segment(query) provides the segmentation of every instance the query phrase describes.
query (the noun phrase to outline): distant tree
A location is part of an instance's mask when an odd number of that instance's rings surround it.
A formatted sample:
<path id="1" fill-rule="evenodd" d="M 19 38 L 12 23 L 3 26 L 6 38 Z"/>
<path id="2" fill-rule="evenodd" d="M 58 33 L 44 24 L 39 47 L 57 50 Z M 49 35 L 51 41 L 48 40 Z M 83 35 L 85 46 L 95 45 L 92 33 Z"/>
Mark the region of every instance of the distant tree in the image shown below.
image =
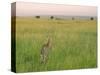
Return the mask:
<path id="1" fill-rule="evenodd" d="M 50 19 L 54 19 L 54 16 L 51 16 Z"/>
<path id="2" fill-rule="evenodd" d="M 75 20 L 74 16 L 73 18 L 72 16 L 72 20 Z"/>
<path id="3" fill-rule="evenodd" d="M 41 16 L 36 16 L 37 19 L 41 18 L 39 17 Z"/>
<path id="4" fill-rule="evenodd" d="M 92 18 L 91 16 L 90 20 L 94 20 L 93 16 Z"/>

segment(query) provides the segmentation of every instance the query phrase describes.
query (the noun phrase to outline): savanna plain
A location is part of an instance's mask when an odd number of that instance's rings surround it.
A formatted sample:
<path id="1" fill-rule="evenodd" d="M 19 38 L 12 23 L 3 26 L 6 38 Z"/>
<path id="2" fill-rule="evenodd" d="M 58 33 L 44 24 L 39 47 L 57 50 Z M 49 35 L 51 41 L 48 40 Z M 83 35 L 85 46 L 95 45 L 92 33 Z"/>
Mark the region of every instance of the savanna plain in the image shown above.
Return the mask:
<path id="1" fill-rule="evenodd" d="M 42 18 L 36 19 L 38 18 L 30 17 L 17 17 L 16 20 L 16 72 L 20 72 L 43 71 L 64 70 L 73 69 L 94 68 L 97 67 L 97 46 L 97 32 L 96 27 L 97 29 L 97 23 L 95 19 L 93 20 L 88 19 L 84 20 L 80 19 L 81 20 L 73 19 L 75 20 L 62 19 L 58 19 Z M 41 64 L 40 61 L 40 51 L 43 44 L 47 41 L 47 37 L 53 38 L 52 39 L 52 49 L 49 51 L 48 60 L 45 64 Z"/>

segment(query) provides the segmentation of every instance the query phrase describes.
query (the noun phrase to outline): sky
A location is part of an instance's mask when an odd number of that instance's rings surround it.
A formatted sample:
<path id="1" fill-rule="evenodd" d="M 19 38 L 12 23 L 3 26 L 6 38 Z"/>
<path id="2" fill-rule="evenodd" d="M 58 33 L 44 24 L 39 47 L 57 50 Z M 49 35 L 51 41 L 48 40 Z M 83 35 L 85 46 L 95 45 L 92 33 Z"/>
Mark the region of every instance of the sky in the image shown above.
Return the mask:
<path id="1" fill-rule="evenodd" d="M 97 7 L 93 6 L 86 6 L 72 5 L 67 5 L 63 4 L 65 5 L 61 4 L 49 4 L 41 3 L 43 4 L 39 3 L 25 2 L 17 2 L 16 5 L 16 16 L 27 16 L 42 15 L 56 15 L 71 16 L 97 16 Z"/>

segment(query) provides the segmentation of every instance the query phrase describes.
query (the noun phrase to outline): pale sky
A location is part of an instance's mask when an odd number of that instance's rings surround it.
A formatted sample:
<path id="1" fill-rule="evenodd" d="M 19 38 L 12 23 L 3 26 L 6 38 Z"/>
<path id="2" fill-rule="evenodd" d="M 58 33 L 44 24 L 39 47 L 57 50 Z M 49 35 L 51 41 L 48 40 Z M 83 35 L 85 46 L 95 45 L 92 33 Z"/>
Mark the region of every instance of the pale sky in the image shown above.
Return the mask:
<path id="1" fill-rule="evenodd" d="M 97 16 L 97 7 L 93 6 L 86 6 L 72 5 L 67 5 L 63 4 L 65 5 L 61 4 L 45 4 L 41 3 L 43 4 L 38 3 L 24 2 L 17 2 L 16 5 L 16 16 L 26 16 L 41 15 L 57 15 L 72 16 Z"/>

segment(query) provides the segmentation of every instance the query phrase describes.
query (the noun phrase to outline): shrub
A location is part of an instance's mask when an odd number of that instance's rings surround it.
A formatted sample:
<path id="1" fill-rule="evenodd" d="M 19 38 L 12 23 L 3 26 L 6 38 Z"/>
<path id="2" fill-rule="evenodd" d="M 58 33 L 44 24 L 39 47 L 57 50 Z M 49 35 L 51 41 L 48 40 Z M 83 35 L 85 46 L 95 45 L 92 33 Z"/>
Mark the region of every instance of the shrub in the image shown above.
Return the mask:
<path id="1" fill-rule="evenodd" d="M 52 17 L 51 15 L 50 19 L 54 19 L 53 15 Z"/>
<path id="2" fill-rule="evenodd" d="M 37 19 L 41 18 L 39 17 L 41 16 L 36 16 Z"/>

